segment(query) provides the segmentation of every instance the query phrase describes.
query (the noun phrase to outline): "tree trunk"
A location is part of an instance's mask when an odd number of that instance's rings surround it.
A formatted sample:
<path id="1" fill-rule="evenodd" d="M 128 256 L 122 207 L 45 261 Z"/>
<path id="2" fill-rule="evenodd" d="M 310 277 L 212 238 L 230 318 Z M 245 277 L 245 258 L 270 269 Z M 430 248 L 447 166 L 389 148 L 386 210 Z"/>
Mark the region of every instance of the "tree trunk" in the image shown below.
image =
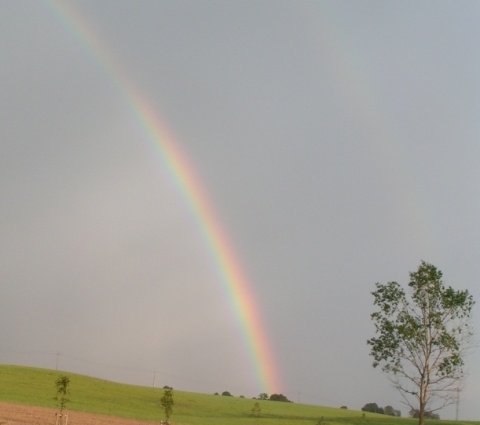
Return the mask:
<path id="1" fill-rule="evenodd" d="M 419 412 L 419 425 L 424 425 L 424 418 L 425 416 L 424 407 L 420 407 Z"/>
<path id="2" fill-rule="evenodd" d="M 422 384 L 420 389 L 419 406 L 419 425 L 424 425 L 425 416 L 426 402 L 427 396 L 426 398 L 427 393 L 427 389 L 425 385 L 423 384 Z"/>

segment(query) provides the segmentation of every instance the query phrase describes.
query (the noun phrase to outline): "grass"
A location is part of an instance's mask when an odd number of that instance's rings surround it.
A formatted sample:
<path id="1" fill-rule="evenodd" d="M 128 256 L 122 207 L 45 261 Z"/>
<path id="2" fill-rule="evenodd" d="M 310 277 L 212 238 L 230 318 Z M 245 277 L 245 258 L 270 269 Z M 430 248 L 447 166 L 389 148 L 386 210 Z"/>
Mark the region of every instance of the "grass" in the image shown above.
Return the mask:
<path id="1" fill-rule="evenodd" d="M 176 425 L 316 425 L 322 417 L 322 425 L 415 425 L 417 420 L 367 413 L 363 418 L 363 412 L 318 406 L 270 401 L 262 401 L 243 398 L 219 396 L 178 391 L 174 390 L 174 406 L 171 422 Z M 65 373 L 70 379 L 70 401 L 67 406 L 67 410 L 97 413 L 132 419 L 158 422 L 164 417 L 159 400 L 163 393 L 162 389 L 121 384 L 70 373 Z M 56 398 L 55 381 L 63 372 L 35 368 L 15 366 L 0 366 L 0 401 L 5 401 L 37 406 L 56 408 L 58 404 Z M 455 421 L 432 421 L 426 421 L 427 425 L 480 425 L 480 422 Z M 261 414 L 258 419 L 250 415 L 252 407 L 256 402 L 260 403 Z"/>

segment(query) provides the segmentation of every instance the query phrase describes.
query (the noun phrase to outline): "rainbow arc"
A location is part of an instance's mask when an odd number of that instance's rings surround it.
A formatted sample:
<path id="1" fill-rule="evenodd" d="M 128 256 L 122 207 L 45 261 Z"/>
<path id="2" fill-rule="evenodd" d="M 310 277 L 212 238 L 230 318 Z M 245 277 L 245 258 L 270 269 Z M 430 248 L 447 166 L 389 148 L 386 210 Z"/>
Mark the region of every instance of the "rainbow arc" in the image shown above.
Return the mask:
<path id="1" fill-rule="evenodd" d="M 270 342 L 266 333 L 254 293 L 231 243 L 194 169 L 182 152 L 179 143 L 170 133 L 150 100 L 127 74 L 89 22 L 72 3 L 50 0 L 46 0 L 46 4 L 63 26 L 102 67 L 108 77 L 113 80 L 118 90 L 143 129 L 149 144 L 154 146 L 163 165 L 174 182 L 177 189 L 195 219 L 221 279 L 244 339 L 260 390 L 270 393 L 279 392 L 281 388 L 279 376 Z"/>

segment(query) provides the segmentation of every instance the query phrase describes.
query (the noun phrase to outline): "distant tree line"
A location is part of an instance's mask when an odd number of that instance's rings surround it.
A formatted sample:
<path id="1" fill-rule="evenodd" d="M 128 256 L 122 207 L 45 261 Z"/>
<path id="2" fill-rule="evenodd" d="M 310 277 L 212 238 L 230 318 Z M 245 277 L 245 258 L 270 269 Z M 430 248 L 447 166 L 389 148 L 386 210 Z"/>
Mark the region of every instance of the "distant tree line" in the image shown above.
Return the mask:
<path id="1" fill-rule="evenodd" d="M 363 406 L 361 410 L 365 412 L 368 412 L 381 414 L 398 417 L 402 416 L 400 410 L 397 410 L 393 408 L 393 407 L 389 405 L 384 407 L 380 407 L 375 403 L 368 403 Z"/>
<path id="2" fill-rule="evenodd" d="M 271 394 L 270 396 L 266 393 L 262 393 L 257 397 L 253 397 L 253 399 L 276 401 L 285 402 L 292 402 L 285 395 L 281 394 Z M 228 391 L 224 391 L 220 394 L 223 396 L 233 397 L 233 395 Z M 219 393 L 215 391 L 214 395 L 219 395 Z M 245 398 L 245 397 L 241 395 L 240 398 Z"/>
<path id="3" fill-rule="evenodd" d="M 258 397 L 258 399 L 263 400 L 267 400 L 285 402 L 291 402 L 285 395 L 281 394 L 271 394 L 269 397 L 267 393 L 261 393 Z"/>

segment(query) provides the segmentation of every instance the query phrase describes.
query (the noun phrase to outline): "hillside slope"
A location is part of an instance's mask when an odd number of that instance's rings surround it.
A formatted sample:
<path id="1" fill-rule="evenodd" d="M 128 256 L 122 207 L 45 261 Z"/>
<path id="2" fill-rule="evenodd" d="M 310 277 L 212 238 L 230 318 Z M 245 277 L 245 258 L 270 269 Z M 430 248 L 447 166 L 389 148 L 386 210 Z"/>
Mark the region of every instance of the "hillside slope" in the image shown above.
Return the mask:
<path id="1" fill-rule="evenodd" d="M 70 401 L 67 406 L 69 412 L 83 412 L 158 423 L 164 417 L 159 401 L 163 393 L 162 389 L 115 383 L 95 378 L 75 374 L 35 368 L 15 366 L 0 366 L 0 402 L 8 402 L 18 406 L 36 406 L 53 409 L 57 408 L 55 381 L 62 373 L 70 377 Z M 372 425 L 414 425 L 418 421 L 404 418 L 395 418 L 382 415 L 368 414 L 363 418 L 363 412 L 317 406 L 211 395 L 186 392 L 174 390 L 174 408 L 171 422 L 175 425 L 243 425 L 247 424 L 282 425 L 315 425 L 322 421 L 322 425 L 341 425 L 345 424 Z M 480 425 L 480 422 L 463 422 L 429 421 L 428 424 L 457 425 Z M 256 402 L 260 403 L 261 413 L 259 418 L 253 417 L 250 412 Z M 0 423 L 3 420 L 0 413 Z"/>

